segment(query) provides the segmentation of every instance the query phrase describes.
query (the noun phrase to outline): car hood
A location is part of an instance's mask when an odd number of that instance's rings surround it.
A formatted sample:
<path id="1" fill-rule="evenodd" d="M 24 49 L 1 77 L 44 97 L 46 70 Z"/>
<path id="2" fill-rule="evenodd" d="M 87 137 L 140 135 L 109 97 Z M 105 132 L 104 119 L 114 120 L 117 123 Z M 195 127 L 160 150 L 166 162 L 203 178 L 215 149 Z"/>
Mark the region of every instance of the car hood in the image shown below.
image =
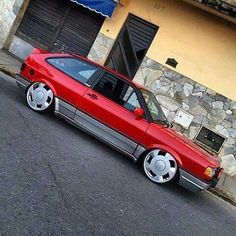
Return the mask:
<path id="1" fill-rule="evenodd" d="M 174 130 L 170 128 L 163 128 L 163 131 L 169 136 L 170 136 L 175 139 L 179 142 L 183 144 L 189 148 L 194 152 L 199 155 L 203 158 L 208 161 L 214 166 L 211 167 L 214 167 L 216 165 L 220 165 L 220 159 L 216 156 L 212 155 L 193 142 L 193 141 L 186 137 Z"/>

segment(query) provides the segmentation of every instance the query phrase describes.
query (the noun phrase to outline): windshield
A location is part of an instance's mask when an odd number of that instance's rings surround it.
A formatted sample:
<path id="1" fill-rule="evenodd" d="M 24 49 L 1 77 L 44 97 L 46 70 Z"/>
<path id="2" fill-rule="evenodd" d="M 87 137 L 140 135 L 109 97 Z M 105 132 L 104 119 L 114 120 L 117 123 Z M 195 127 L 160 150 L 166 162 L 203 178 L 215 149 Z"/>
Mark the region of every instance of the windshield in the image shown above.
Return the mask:
<path id="1" fill-rule="evenodd" d="M 141 92 L 144 98 L 144 99 L 149 111 L 154 122 L 159 123 L 163 123 L 167 124 L 168 123 L 167 119 L 156 98 L 152 92 L 142 89 L 141 88 Z"/>

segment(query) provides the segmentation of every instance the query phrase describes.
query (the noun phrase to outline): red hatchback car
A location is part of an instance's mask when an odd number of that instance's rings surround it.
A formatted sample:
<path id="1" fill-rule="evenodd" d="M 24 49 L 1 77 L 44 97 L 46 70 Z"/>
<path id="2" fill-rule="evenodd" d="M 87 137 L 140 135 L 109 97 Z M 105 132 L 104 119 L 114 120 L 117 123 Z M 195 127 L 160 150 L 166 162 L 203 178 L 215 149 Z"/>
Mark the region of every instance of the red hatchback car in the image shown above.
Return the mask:
<path id="1" fill-rule="evenodd" d="M 150 180 L 160 184 L 170 182 L 174 180 L 178 181 L 180 185 L 192 191 L 200 191 L 216 185 L 222 171 L 219 159 L 203 150 L 191 141 L 173 130 L 167 120 L 158 102 L 152 92 L 145 88 L 128 80 L 128 79 L 121 75 L 80 56 L 69 54 L 57 54 L 45 53 L 39 50 L 35 50 L 33 54 L 28 57 L 22 65 L 20 73 L 16 78 L 18 85 L 26 94 L 27 103 L 32 110 L 40 112 L 52 110 L 58 115 L 73 123 L 77 126 L 130 157 L 135 161 L 142 160 L 144 172 Z"/>

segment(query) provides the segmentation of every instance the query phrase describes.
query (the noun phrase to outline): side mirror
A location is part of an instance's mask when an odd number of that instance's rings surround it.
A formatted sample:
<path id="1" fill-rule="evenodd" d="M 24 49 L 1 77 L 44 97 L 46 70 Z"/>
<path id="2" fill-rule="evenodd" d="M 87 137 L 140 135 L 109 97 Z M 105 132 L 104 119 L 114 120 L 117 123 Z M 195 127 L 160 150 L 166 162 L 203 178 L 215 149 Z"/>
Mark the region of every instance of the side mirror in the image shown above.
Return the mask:
<path id="1" fill-rule="evenodd" d="M 135 108 L 134 113 L 136 115 L 139 117 L 143 117 L 144 115 L 144 110 L 141 108 L 137 108 L 139 107 Z"/>

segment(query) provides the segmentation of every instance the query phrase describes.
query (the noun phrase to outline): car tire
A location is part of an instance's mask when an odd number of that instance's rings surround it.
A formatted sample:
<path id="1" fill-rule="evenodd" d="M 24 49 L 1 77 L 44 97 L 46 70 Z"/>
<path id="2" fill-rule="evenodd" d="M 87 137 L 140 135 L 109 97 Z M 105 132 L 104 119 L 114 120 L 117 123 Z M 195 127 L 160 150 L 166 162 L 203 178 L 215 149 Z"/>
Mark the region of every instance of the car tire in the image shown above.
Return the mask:
<path id="1" fill-rule="evenodd" d="M 163 150 L 159 149 L 155 149 L 147 153 L 143 160 L 143 165 L 144 171 L 147 177 L 154 182 L 159 184 L 163 184 L 172 182 L 177 178 L 178 174 L 178 165 L 174 157 L 169 153 Z"/>
<path id="2" fill-rule="evenodd" d="M 32 84 L 31 84 L 27 90 L 26 96 L 26 100 L 29 107 L 33 110 L 39 112 L 47 112 L 53 109 L 54 100 L 54 96 L 53 91 L 45 84 L 40 82 L 36 82 Z"/>

